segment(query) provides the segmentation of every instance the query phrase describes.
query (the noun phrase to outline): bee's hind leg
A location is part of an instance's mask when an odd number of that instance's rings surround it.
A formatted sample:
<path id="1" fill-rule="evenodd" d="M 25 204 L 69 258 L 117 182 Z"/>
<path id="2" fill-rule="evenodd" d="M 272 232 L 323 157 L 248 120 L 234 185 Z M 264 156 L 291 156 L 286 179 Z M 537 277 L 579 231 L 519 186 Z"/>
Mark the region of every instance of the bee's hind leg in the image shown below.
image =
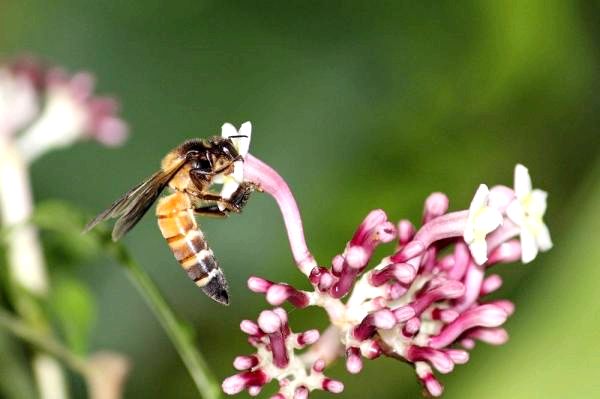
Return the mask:
<path id="1" fill-rule="evenodd" d="M 206 205 L 208 206 L 197 207 L 199 208 L 194 208 L 194 213 L 201 216 L 206 216 L 216 218 L 224 218 L 228 216 L 226 212 L 223 211 L 218 208 L 218 205 Z"/>

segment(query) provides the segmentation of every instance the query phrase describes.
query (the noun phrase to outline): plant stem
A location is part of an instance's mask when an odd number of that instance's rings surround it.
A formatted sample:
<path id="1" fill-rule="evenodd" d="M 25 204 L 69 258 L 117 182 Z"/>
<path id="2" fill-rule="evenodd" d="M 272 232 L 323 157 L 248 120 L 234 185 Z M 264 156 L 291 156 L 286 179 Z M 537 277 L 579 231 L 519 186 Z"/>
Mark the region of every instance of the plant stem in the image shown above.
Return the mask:
<path id="1" fill-rule="evenodd" d="M 0 309 L 0 326 L 9 331 L 16 336 L 38 348 L 65 362 L 69 367 L 83 375 L 87 375 L 88 369 L 86 361 L 73 353 L 67 348 L 50 336 L 30 327 L 28 323 L 24 322 L 13 316 L 4 309 Z"/>
<path id="2" fill-rule="evenodd" d="M 194 345 L 192 338 L 184 325 L 178 320 L 156 285 L 140 265 L 136 262 L 122 245 L 109 241 L 106 245 L 109 251 L 121 265 L 125 267 L 128 275 L 156 316 L 177 350 L 193 380 L 200 394 L 206 399 L 215 399 L 220 397 L 220 386 L 201 354 Z"/>
<path id="3" fill-rule="evenodd" d="M 46 296 L 48 289 L 48 281 L 44 257 L 36 228 L 27 223 L 31 217 L 33 210 L 33 202 L 27 164 L 13 142 L 4 135 L 0 135 L 0 216 L 3 226 L 11 231 L 6 238 L 7 256 L 14 305 L 21 317 L 33 328 L 45 331 L 50 329 L 50 325 L 35 299 Z M 63 373 L 58 362 L 43 353 L 33 353 L 32 366 L 41 399 L 68 398 L 68 393 Z"/>

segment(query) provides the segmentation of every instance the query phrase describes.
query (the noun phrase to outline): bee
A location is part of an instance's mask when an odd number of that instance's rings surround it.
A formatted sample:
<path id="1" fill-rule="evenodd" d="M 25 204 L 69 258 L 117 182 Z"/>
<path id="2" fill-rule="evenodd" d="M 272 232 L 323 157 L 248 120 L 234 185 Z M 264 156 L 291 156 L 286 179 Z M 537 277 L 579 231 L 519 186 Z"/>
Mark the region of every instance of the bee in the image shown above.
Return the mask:
<path id="1" fill-rule="evenodd" d="M 257 187 L 249 182 L 238 182 L 237 187 L 232 193 L 228 193 L 211 191 L 212 184 L 222 182 L 224 177 L 232 178 L 242 172 L 243 160 L 232 140 L 244 136 L 240 135 L 227 138 L 216 136 L 205 139 L 194 139 L 185 142 L 168 153 L 162 160 L 160 170 L 130 190 L 87 224 L 84 229 L 84 233 L 107 219 L 117 218 L 112 233 L 112 240 L 117 241 L 133 228 L 158 198 L 163 190 L 168 186 L 170 193 L 157 201 L 156 214 L 159 228 L 175 257 L 187 274 L 204 293 L 214 300 L 225 305 L 229 305 L 229 290 L 227 281 L 194 216 L 226 217 L 229 213 L 239 213 L 245 205 L 250 195 Z"/>

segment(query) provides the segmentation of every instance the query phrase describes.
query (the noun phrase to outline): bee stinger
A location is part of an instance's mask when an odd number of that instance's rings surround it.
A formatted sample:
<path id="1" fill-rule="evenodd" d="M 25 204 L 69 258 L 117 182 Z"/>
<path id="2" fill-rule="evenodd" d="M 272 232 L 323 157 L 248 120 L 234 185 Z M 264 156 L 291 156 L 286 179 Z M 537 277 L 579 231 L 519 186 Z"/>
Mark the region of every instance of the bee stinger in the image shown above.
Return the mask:
<path id="1" fill-rule="evenodd" d="M 116 241 L 132 229 L 158 198 L 162 191 L 169 185 L 170 194 L 161 198 L 156 208 L 156 215 L 161 232 L 177 260 L 190 278 L 212 299 L 222 304 L 229 304 L 228 283 L 216 259 L 196 221 L 195 215 L 218 217 L 224 217 L 231 213 L 239 213 L 257 186 L 249 182 L 239 181 L 243 166 L 243 154 L 239 153 L 233 140 L 244 138 L 249 139 L 248 135 L 225 137 L 214 136 L 207 139 L 196 139 L 185 142 L 170 152 L 163 158 L 160 170 L 130 190 L 108 208 L 87 224 L 83 232 L 88 231 L 101 222 L 108 219 L 117 218 L 111 237 Z M 225 177 L 236 180 L 233 190 L 225 190 L 225 184 L 220 194 L 210 190 L 213 183 L 222 183 Z"/>

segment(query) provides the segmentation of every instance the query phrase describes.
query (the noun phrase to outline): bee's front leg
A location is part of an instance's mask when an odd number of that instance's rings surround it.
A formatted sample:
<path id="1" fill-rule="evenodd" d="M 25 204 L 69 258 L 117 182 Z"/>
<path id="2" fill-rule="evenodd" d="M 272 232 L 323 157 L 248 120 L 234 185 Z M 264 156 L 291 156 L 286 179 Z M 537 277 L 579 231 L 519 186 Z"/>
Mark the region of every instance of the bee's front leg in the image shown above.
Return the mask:
<path id="1" fill-rule="evenodd" d="M 215 193 L 202 191 L 198 193 L 190 193 L 200 200 L 215 203 L 218 208 L 224 212 L 240 213 L 247 202 L 251 193 L 258 188 L 255 184 L 248 182 L 242 182 L 234 193 L 233 192 L 229 199 L 223 197 Z M 215 204 L 210 206 L 197 208 L 201 211 L 208 209 L 210 213 L 215 208 Z"/>
<path id="2" fill-rule="evenodd" d="M 229 200 L 226 200 L 228 204 L 228 210 L 238 213 L 244 208 L 249 198 L 253 191 L 257 189 L 256 185 L 250 182 L 242 182 L 237 189 L 231 196 Z"/>

